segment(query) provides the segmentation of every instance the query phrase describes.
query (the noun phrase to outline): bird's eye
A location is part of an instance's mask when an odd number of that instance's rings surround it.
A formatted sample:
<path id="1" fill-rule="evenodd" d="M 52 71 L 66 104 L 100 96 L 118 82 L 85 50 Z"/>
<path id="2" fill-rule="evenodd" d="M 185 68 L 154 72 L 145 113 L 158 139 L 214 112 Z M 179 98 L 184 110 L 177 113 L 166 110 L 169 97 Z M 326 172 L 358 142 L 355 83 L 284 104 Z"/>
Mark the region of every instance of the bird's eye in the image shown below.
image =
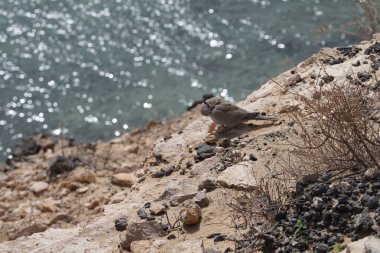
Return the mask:
<path id="1" fill-rule="evenodd" d="M 202 102 L 209 108 L 210 108 L 210 106 L 206 101 Z"/>

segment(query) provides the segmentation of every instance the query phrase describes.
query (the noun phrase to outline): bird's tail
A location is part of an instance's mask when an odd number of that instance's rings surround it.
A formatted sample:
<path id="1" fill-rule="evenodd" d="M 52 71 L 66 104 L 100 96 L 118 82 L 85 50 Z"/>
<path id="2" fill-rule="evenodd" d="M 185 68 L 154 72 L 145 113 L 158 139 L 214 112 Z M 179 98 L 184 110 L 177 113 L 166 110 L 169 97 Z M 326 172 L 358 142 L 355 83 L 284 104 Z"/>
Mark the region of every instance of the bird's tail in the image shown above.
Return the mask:
<path id="1" fill-rule="evenodd" d="M 279 120 L 278 118 L 270 116 L 262 115 L 262 114 L 258 112 L 254 112 L 252 113 L 248 113 L 247 116 L 247 120 L 266 120 L 275 121 Z"/>

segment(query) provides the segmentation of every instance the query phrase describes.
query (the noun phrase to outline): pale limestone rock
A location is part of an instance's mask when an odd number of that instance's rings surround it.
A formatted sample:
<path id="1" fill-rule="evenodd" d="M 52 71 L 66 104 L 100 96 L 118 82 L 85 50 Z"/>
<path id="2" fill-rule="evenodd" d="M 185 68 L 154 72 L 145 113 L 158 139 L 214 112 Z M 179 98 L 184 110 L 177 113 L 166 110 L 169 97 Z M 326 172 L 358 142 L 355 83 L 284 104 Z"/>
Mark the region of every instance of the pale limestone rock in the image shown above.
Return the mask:
<path id="1" fill-rule="evenodd" d="M 36 233 L 29 237 L 18 238 L 18 240 L 5 242 L 0 244 L 0 252 L 5 252 L 30 253 L 50 253 L 54 249 L 64 253 L 79 253 L 92 252 L 107 253 L 111 250 L 104 250 L 105 247 L 100 245 L 97 240 L 92 240 L 89 238 L 79 236 L 80 228 L 72 228 L 70 229 L 49 229 L 43 233 Z"/>
<path id="2" fill-rule="evenodd" d="M 127 187 L 132 187 L 135 181 L 135 177 L 131 174 L 127 173 L 117 173 L 112 176 L 111 183 L 118 186 Z"/>
<path id="3" fill-rule="evenodd" d="M 346 249 L 340 252 L 341 253 L 379 253 L 380 251 L 380 239 L 372 236 L 367 236 L 369 237 L 362 238 L 362 239 L 348 244 Z"/>
<path id="4" fill-rule="evenodd" d="M 49 223 L 49 225 L 52 225 L 58 222 L 59 221 L 70 222 L 73 218 L 72 216 L 67 213 L 58 213 Z"/>
<path id="5" fill-rule="evenodd" d="M 210 172 L 206 172 L 208 173 L 203 174 L 200 178 L 198 182 L 198 189 L 201 190 L 206 189 L 206 191 L 210 191 L 217 188 L 217 177 Z"/>
<path id="6" fill-rule="evenodd" d="M 188 201 L 185 201 L 180 211 L 180 218 L 183 223 L 183 225 L 192 225 L 196 224 L 200 222 L 202 216 L 202 212 L 200 206 L 195 203 L 191 200 L 186 200 Z"/>
<path id="7" fill-rule="evenodd" d="M 40 210 L 42 212 L 54 212 L 56 208 L 55 203 L 55 201 L 51 198 L 43 200 L 43 201 L 36 204 L 36 208 Z"/>
<path id="8" fill-rule="evenodd" d="M 207 207 L 209 205 L 210 201 L 210 200 L 207 195 L 206 193 L 206 189 L 205 189 L 201 191 L 197 193 L 197 194 L 193 199 L 194 202 L 201 207 Z"/>
<path id="9" fill-rule="evenodd" d="M 152 241 L 148 240 L 142 240 L 140 241 L 135 241 L 131 243 L 131 252 L 134 253 L 160 253 L 164 251 L 160 250 L 165 243 L 167 243 L 167 240 L 156 240 Z"/>
<path id="10" fill-rule="evenodd" d="M 86 193 L 89 189 L 87 186 L 82 186 L 84 187 L 81 187 L 77 189 L 76 190 L 77 193 L 82 194 Z"/>
<path id="11" fill-rule="evenodd" d="M 164 192 L 161 196 L 160 199 L 165 200 L 163 199 L 168 199 L 170 204 L 170 205 L 175 206 L 181 203 L 182 203 L 186 200 L 191 199 L 197 194 L 197 188 L 194 180 L 188 179 L 182 179 L 184 180 L 176 181 L 170 181 L 167 186 Z"/>
<path id="12" fill-rule="evenodd" d="M 31 185 L 31 190 L 36 194 L 42 193 L 43 191 L 47 190 L 49 185 L 48 184 L 48 183 L 41 181 L 33 183 L 32 187 Z"/>
<path id="13" fill-rule="evenodd" d="M 160 215 L 166 213 L 167 209 L 167 207 L 162 204 L 153 204 L 153 205 L 149 210 L 149 212 L 153 215 Z"/>
<path id="14" fill-rule="evenodd" d="M 91 210 L 92 210 L 99 206 L 100 203 L 99 200 L 94 200 L 90 202 L 87 202 L 85 205 L 85 207 L 86 207 Z"/>
<path id="15" fill-rule="evenodd" d="M 122 249 L 126 249 L 130 248 L 132 242 L 137 241 L 145 240 L 149 240 L 154 238 L 156 237 L 160 237 L 165 235 L 165 232 L 160 224 L 156 221 L 145 221 L 147 222 L 137 223 L 133 223 L 129 225 L 128 226 L 126 231 L 125 240 L 121 243 Z"/>
<path id="16" fill-rule="evenodd" d="M 126 197 L 127 195 L 127 193 L 123 192 L 119 192 L 115 194 L 110 198 L 110 202 L 108 203 L 113 204 L 122 202 Z"/>
<path id="17" fill-rule="evenodd" d="M 364 247 L 365 253 L 380 253 L 380 239 L 373 236 L 370 236 L 366 242 L 364 243 Z"/>
<path id="18" fill-rule="evenodd" d="M 12 236 L 11 237 L 12 240 L 18 238 L 22 236 L 29 236 L 35 233 L 44 232 L 49 227 L 45 224 L 40 222 L 36 222 L 18 231 Z"/>
<path id="19" fill-rule="evenodd" d="M 82 185 L 81 183 L 68 180 L 63 182 L 62 181 L 61 187 L 63 187 L 69 189 L 70 191 L 74 191 L 81 187 Z"/>
<path id="20" fill-rule="evenodd" d="M 220 158 L 215 156 L 213 156 L 195 164 L 194 165 L 191 169 L 190 171 L 190 175 L 193 177 L 207 173 L 212 169 L 215 168 L 222 166 L 222 163 L 220 163 Z"/>
<path id="21" fill-rule="evenodd" d="M 160 156 L 164 159 L 169 161 L 178 162 L 183 154 L 188 152 L 190 147 L 194 147 L 198 142 L 204 138 L 206 133 L 208 129 L 208 125 L 212 122 L 208 117 L 201 117 L 190 124 L 184 129 L 182 134 L 173 134 L 171 138 L 167 140 L 161 139 L 154 143 L 153 154 L 156 156 Z"/>
<path id="22" fill-rule="evenodd" d="M 255 188 L 257 186 L 253 168 L 253 165 L 249 162 L 242 162 L 229 167 L 221 173 L 217 180 L 217 184 L 218 183 L 222 186 L 229 188 L 243 189 L 246 190 Z"/>
<path id="23" fill-rule="evenodd" d="M 95 183 L 96 181 L 96 177 L 95 173 L 88 169 L 81 167 L 82 168 L 78 168 L 73 171 L 72 179 L 74 182 L 85 183 Z"/>
<path id="24" fill-rule="evenodd" d="M 369 179 L 373 179 L 377 177 L 378 175 L 379 177 L 380 171 L 380 170 L 374 167 L 372 168 L 370 168 L 365 171 L 364 176 Z"/>
<path id="25" fill-rule="evenodd" d="M 204 252 L 203 241 L 201 240 L 186 240 L 173 245 L 173 247 L 167 252 L 174 253 L 179 253 L 177 252 L 184 253 L 202 253 Z"/>

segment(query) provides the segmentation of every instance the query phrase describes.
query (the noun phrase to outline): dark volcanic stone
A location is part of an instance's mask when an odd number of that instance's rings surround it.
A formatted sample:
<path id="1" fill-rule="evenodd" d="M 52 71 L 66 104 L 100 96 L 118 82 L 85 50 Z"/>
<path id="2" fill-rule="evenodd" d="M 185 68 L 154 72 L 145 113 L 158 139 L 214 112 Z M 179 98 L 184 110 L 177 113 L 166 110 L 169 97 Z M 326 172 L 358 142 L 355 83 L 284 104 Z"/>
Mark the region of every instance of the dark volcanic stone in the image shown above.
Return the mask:
<path id="1" fill-rule="evenodd" d="M 368 212 L 363 212 L 363 213 L 356 215 L 354 221 L 354 228 L 357 233 L 363 233 L 368 232 L 373 224 L 373 222 Z"/>
<path id="2" fill-rule="evenodd" d="M 30 155 L 35 154 L 39 152 L 41 148 L 37 143 L 32 137 L 28 137 L 26 138 L 22 138 L 15 146 L 12 152 L 12 156 L 15 158 L 17 158 Z"/>
<path id="3" fill-rule="evenodd" d="M 328 239 L 327 244 L 330 246 L 332 246 L 336 243 L 337 239 L 335 236 L 332 236 Z"/>
<path id="4" fill-rule="evenodd" d="M 302 241 L 298 242 L 296 242 L 293 246 L 293 247 L 298 249 L 302 252 L 303 252 L 308 249 L 308 244 L 307 246 L 306 242 Z"/>
<path id="5" fill-rule="evenodd" d="M 361 198 L 361 204 L 365 206 L 368 206 L 368 204 L 370 200 L 370 196 L 366 195 L 368 194 L 363 194 Z"/>
<path id="6" fill-rule="evenodd" d="M 161 228 L 162 227 L 164 231 L 168 231 L 170 227 L 168 224 L 161 224 Z"/>
<path id="7" fill-rule="evenodd" d="M 163 169 L 162 172 L 163 172 L 165 176 L 167 176 L 171 175 L 174 170 L 175 170 L 175 166 L 170 166 L 168 167 Z"/>
<path id="8" fill-rule="evenodd" d="M 152 175 L 153 178 L 161 178 L 165 176 L 165 173 L 161 170 L 154 172 Z"/>
<path id="9" fill-rule="evenodd" d="M 225 148 L 226 148 L 230 147 L 231 143 L 230 139 L 226 138 L 224 138 L 219 141 L 218 142 L 218 146 Z"/>
<path id="10" fill-rule="evenodd" d="M 304 190 L 305 189 L 307 185 L 304 183 L 300 181 L 297 181 L 296 184 L 296 188 L 295 195 L 298 196 L 302 194 L 303 194 Z"/>
<path id="11" fill-rule="evenodd" d="M 368 55 L 371 54 L 376 54 L 380 55 L 380 43 L 376 42 L 374 44 L 369 47 L 365 50 L 364 54 Z"/>
<path id="12" fill-rule="evenodd" d="M 272 236 L 267 234 L 263 234 L 264 244 L 262 247 L 262 252 L 266 252 L 270 253 L 275 252 L 275 238 Z"/>
<path id="13" fill-rule="evenodd" d="M 218 235 L 214 237 L 214 242 L 217 242 L 224 241 L 226 237 L 226 235 Z"/>
<path id="14" fill-rule="evenodd" d="M 122 216 L 124 217 L 122 217 L 115 219 L 115 229 L 118 231 L 122 231 L 126 230 L 126 229 L 128 225 L 126 217 Z"/>
<path id="15" fill-rule="evenodd" d="M 361 72 L 357 73 L 358 80 L 359 79 L 361 82 L 365 82 L 371 79 L 372 76 L 368 73 L 366 72 Z"/>
<path id="16" fill-rule="evenodd" d="M 352 66 L 356 67 L 360 66 L 360 61 L 358 60 L 357 62 L 352 64 Z"/>
<path id="17" fill-rule="evenodd" d="M 250 154 L 249 157 L 250 160 L 253 161 L 257 161 L 257 158 L 252 154 Z"/>
<path id="18" fill-rule="evenodd" d="M 167 239 L 170 240 L 174 239 L 177 237 L 173 234 L 169 234 L 171 235 L 167 236 Z"/>
<path id="19" fill-rule="evenodd" d="M 199 147 L 196 148 L 197 152 L 197 154 L 194 159 L 195 159 L 196 162 L 199 162 L 207 158 L 209 158 L 215 155 L 215 146 L 208 145 L 208 144 L 203 143 L 197 146 Z"/>
<path id="20" fill-rule="evenodd" d="M 351 210 L 351 209 L 350 205 L 346 204 L 340 204 L 336 206 L 336 209 L 341 212 L 347 212 Z"/>
<path id="21" fill-rule="evenodd" d="M 137 215 L 142 219 L 147 219 L 148 217 L 148 216 L 143 208 L 142 208 L 137 211 Z"/>
<path id="22" fill-rule="evenodd" d="M 335 79 L 334 78 L 333 76 L 326 75 L 328 76 L 323 76 L 321 79 L 325 82 L 323 83 L 327 83 L 326 84 L 331 82 Z"/>
<path id="23" fill-rule="evenodd" d="M 350 58 L 354 57 L 360 50 L 359 48 L 352 46 L 354 47 L 340 47 L 336 49 L 344 56 L 346 56 Z"/>
<path id="24" fill-rule="evenodd" d="M 275 218 L 276 221 L 279 222 L 286 219 L 287 215 L 287 212 L 285 211 L 280 211 L 276 213 Z"/>
<path id="25" fill-rule="evenodd" d="M 376 209 L 378 207 L 379 203 L 379 197 L 377 196 L 372 196 L 374 197 L 370 197 L 368 203 L 368 208 L 371 210 Z"/>
<path id="26" fill-rule="evenodd" d="M 205 238 L 211 239 L 217 236 L 222 235 L 221 233 L 213 233 L 209 235 Z"/>
<path id="27" fill-rule="evenodd" d="M 320 183 L 322 184 L 317 184 L 313 186 L 310 192 L 310 195 L 314 197 L 315 196 L 319 196 L 326 192 L 328 188 L 329 187 L 325 184 Z"/>
<path id="28" fill-rule="evenodd" d="M 84 164 L 83 160 L 78 157 L 71 157 L 56 156 L 49 166 L 47 170 L 47 173 L 50 179 L 56 176 L 65 172 L 68 172 L 74 169 L 78 166 Z"/>
<path id="29" fill-rule="evenodd" d="M 353 213 L 360 213 L 364 208 L 361 204 L 355 201 L 352 201 L 351 204 L 351 208 Z"/>
<path id="30" fill-rule="evenodd" d="M 342 193 L 338 198 L 339 205 L 340 204 L 347 204 L 348 202 L 348 197 L 346 195 L 342 195 Z"/>
<path id="31" fill-rule="evenodd" d="M 318 243 L 315 248 L 315 252 L 318 253 L 325 253 L 329 252 L 329 246 L 326 244 L 322 243 Z"/>
<path id="32" fill-rule="evenodd" d="M 347 59 L 340 57 L 336 59 L 334 59 L 334 58 L 326 60 L 323 61 L 324 64 L 334 65 L 342 63 Z"/>
<path id="33" fill-rule="evenodd" d="M 287 228 L 286 226 L 285 232 L 287 235 L 291 235 L 294 234 L 294 229 L 292 227 L 288 226 Z"/>

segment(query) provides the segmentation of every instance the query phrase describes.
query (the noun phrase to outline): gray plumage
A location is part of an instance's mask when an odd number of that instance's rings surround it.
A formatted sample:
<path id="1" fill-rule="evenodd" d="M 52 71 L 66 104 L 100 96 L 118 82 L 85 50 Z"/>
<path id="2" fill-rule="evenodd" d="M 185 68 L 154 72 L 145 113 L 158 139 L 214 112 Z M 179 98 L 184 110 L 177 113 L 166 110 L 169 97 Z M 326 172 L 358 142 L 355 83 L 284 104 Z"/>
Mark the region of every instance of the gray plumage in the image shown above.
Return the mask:
<path id="1" fill-rule="evenodd" d="M 258 112 L 249 112 L 235 105 L 228 103 L 217 97 L 213 97 L 203 102 L 201 108 L 201 114 L 205 116 L 210 116 L 211 118 L 216 124 L 221 126 L 232 127 L 247 121 L 252 120 L 266 120 L 277 121 L 278 119 L 274 117 L 265 116 Z"/>

